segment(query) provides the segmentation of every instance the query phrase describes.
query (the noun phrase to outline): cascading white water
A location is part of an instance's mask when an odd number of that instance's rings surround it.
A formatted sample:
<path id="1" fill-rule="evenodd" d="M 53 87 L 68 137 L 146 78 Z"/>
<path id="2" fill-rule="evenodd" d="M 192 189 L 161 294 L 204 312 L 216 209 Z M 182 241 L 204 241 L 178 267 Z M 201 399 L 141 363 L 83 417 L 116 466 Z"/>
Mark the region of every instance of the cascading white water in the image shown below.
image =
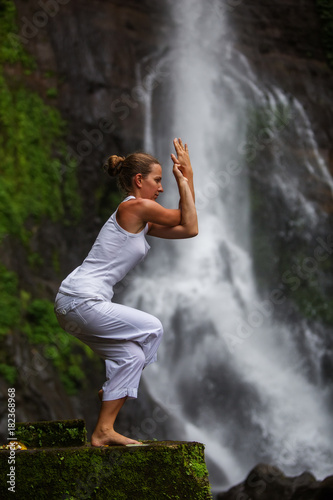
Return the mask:
<path id="1" fill-rule="evenodd" d="M 137 272 L 126 292 L 126 304 L 147 310 L 161 319 L 166 332 L 157 363 L 149 367 L 144 374 L 151 396 L 184 425 L 186 433 L 166 437 L 172 439 L 197 440 L 206 443 L 206 456 L 212 471 L 212 482 L 217 489 L 241 481 L 256 462 L 267 460 L 289 473 L 299 473 L 308 468 L 320 478 L 331 472 L 333 440 L 331 418 L 325 405 L 325 391 L 306 377 L 306 360 L 298 351 L 291 329 L 276 323 L 273 319 L 274 304 L 259 299 L 252 269 L 249 227 L 248 184 L 244 158 L 248 102 L 274 107 L 285 104 L 286 97 L 277 89 L 261 89 L 243 56 L 234 49 L 225 31 L 225 11 L 221 15 L 221 1 L 185 0 L 172 7 L 177 31 L 167 61 L 171 65 L 173 88 L 167 92 L 172 96 L 173 116 L 169 136 L 157 139 L 171 143 L 172 139 L 179 136 L 188 143 L 194 169 L 200 234 L 194 240 L 169 242 L 150 241 L 152 248 L 142 272 Z M 163 157 L 165 188 L 163 205 L 176 204 L 176 186 L 168 171 L 171 161 Z M 313 148 L 315 141 L 303 109 L 295 107 L 295 136 L 298 129 L 306 129 Z M 320 339 L 304 325 L 305 341 L 311 343 L 313 357 L 323 348 Z M 146 131 L 153 135 L 151 108 L 153 85 L 146 96 L 147 102 Z M 304 216 L 314 225 L 316 216 L 304 200 Z M 323 177 L 329 179 L 326 168 L 316 149 L 315 161 L 319 162 Z M 283 190 L 285 177 L 276 172 L 277 185 Z M 146 145 L 153 146 L 157 137 L 146 137 Z M 278 147 L 280 140 L 278 134 L 269 140 Z M 275 160 L 278 166 L 278 151 Z"/>

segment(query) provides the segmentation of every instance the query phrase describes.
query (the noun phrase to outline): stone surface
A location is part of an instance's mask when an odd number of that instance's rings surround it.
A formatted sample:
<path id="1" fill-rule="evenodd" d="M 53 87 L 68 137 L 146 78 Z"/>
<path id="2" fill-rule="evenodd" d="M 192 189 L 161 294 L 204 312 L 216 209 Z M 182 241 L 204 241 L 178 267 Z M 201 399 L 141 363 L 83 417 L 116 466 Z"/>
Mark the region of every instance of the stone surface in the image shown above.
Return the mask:
<path id="1" fill-rule="evenodd" d="M 100 499 L 129 500 L 133 499 L 151 500 L 162 499 L 197 500 L 207 500 L 212 498 L 204 456 L 204 445 L 200 443 L 175 441 L 154 442 L 148 441 L 141 446 L 129 446 L 91 447 L 89 443 L 79 446 L 58 447 L 53 445 L 59 440 L 60 422 L 35 423 L 20 424 L 22 440 L 29 441 L 24 435 L 23 429 L 27 433 L 32 429 L 32 442 L 34 442 L 36 431 L 40 430 L 42 443 L 50 443 L 52 447 L 47 448 L 41 447 L 37 439 L 38 447 L 20 451 L 0 450 L 0 497 L 5 500 L 13 497 L 13 493 L 9 491 L 6 476 L 9 472 L 9 459 L 14 457 L 14 471 L 11 479 L 15 485 L 15 496 L 33 500 L 54 499 Z M 83 438 L 82 429 L 83 421 L 66 421 L 62 423 L 64 433 L 69 429 L 77 429 Z"/>
<path id="2" fill-rule="evenodd" d="M 72 420 L 47 421 L 31 422 L 33 423 L 20 422 L 16 423 L 16 436 L 17 440 L 24 443 L 28 448 L 53 447 L 65 447 L 82 446 L 86 444 L 86 438 L 87 434 L 84 420 L 80 419 L 76 419 Z"/>

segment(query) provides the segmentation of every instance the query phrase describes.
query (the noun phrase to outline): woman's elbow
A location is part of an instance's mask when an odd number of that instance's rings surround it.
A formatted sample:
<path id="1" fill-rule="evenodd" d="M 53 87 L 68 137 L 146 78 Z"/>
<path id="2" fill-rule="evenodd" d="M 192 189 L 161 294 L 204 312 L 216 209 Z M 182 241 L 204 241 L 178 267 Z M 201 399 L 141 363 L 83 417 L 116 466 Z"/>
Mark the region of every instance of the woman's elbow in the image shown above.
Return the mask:
<path id="1" fill-rule="evenodd" d="M 198 229 L 198 225 L 194 226 L 190 228 L 189 227 L 188 234 L 188 238 L 192 238 L 198 235 L 199 231 Z"/>

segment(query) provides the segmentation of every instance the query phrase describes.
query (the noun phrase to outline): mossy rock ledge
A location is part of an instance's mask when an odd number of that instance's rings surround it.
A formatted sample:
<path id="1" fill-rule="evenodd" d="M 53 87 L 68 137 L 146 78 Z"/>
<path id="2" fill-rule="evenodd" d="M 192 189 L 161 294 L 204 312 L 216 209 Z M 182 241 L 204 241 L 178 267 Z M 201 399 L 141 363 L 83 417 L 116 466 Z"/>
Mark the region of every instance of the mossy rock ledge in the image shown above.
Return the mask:
<path id="1" fill-rule="evenodd" d="M 16 423 L 16 439 L 27 446 L 28 450 L 0 450 L 0 499 L 20 498 L 38 500 L 75 500 L 92 499 L 115 500 L 154 500 L 158 499 L 193 500 L 201 500 L 212 499 L 204 455 L 204 444 L 196 442 L 174 441 L 143 441 L 144 446 L 115 446 L 96 448 L 86 441 L 86 432 L 84 420 L 69 420 L 63 421 Z M 9 479 L 14 479 L 15 493 L 9 490 Z"/>

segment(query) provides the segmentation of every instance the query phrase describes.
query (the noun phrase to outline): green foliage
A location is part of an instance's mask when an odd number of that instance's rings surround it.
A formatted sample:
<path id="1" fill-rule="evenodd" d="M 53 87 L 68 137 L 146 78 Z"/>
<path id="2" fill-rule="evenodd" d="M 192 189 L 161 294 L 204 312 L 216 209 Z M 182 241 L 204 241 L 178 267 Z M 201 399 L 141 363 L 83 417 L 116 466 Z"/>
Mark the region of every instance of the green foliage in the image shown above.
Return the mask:
<path id="1" fill-rule="evenodd" d="M 0 14 L 1 18 L 0 27 L 0 66 L 4 63 L 12 63 L 10 64 L 21 63 L 26 70 L 30 70 L 36 66 L 32 58 L 27 53 L 20 42 L 20 40 L 16 23 L 16 8 L 14 2 L 10 0 L 1 0 L 0 5 Z"/>
<path id="2" fill-rule="evenodd" d="M 108 185 L 103 185 L 105 186 L 101 186 L 95 190 L 94 195 L 97 205 L 97 213 L 103 222 L 108 219 L 110 215 L 110 207 L 117 207 L 121 202 L 124 198 L 124 195 L 118 191 L 112 191 Z"/>
<path id="3" fill-rule="evenodd" d="M 18 329 L 25 333 L 31 345 L 38 346 L 42 356 L 53 363 L 60 373 L 60 378 L 68 394 L 75 394 L 85 379 L 83 368 L 83 358 L 92 357 L 92 351 L 86 346 L 62 330 L 55 316 L 52 302 L 42 299 L 33 299 L 27 292 L 18 290 L 18 280 L 16 274 L 7 270 L 4 266 L 0 266 L 0 294 L 1 300 L 0 335 L 4 336 L 14 329 Z M 15 382 L 17 375 L 17 369 L 9 364 L 4 351 L 0 357 L 0 373 L 11 385 Z"/>
<path id="4" fill-rule="evenodd" d="M 328 62 L 329 66 L 333 69 L 333 4 L 332 0 L 316 0 L 317 7 L 321 21 L 322 40 L 325 49 Z"/>
<path id="5" fill-rule="evenodd" d="M 27 336 L 31 345 L 38 345 L 41 349 L 43 356 L 47 359 L 51 360 L 53 364 L 58 370 L 62 382 L 66 390 L 70 394 L 75 394 L 85 378 L 82 355 L 85 354 L 91 355 L 91 351 L 74 337 L 71 336 L 62 330 L 58 323 L 54 313 L 53 303 L 47 300 L 41 299 L 34 299 L 27 305 L 25 313 L 25 319 L 22 330 Z"/>
<path id="6" fill-rule="evenodd" d="M 57 110 L 45 104 L 38 94 L 29 89 L 29 79 L 35 71 L 35 64 L 22 45 L 16 22 L 16 10 L 14 2 L 9 0 L 0 0 L 0 156 L 1 160 L 0 171 L 1 178 L 0 189 L 0 242 L 7 236 L 14 236 L 19 241 L 25 244 L 29 266 L 34 270 L 43 265 L 43 257 L 37 253 L 29 251 L 29 238 L 38 228 L 41 223 L 60 220 L 64 223 L 74 221 L 80 216 L 80 203 L 77 191 L 76 166 L 74 162 L 64 165 L 66 125 Z M 0 327 L 0 335 L 4 336 L 14 330 L 23 331 L 33 345 L 38 345 L 44 357 L 48 358 L 59 370 L 65 387 L 69 393 L 74 393 L 84 377 L 82 366 L 82 355 L 85 347 L 77 347 L 78 341 L 64 332 L 58 325 L 53 309 L 53 304 L 46 300 L 33 299 L 26 291 L 20 290 L 18 276 L 0 265 L 0 302 L 1 306 Z M 10 361 L 4 354 L 0 360 L 0 373 L 8 382 L 13 383 L 17 373 L 16 368 L 10 365 Z M 47 94 L 51 97 L 56 97 L 56 88 L 50 88 Z M 55 252 L 53 262 L 59 269 L 59 257 Z"/>
<path id="7" fill-rule="evenodd" d="M 15 367 L 7 365 L 6 363 L 0 363 L 0 373 L 10 386 L 12 386 L 15 384 L 17 377 L 17 371 Z"/>
<path id="8" fill-rule="evenodd" d="M 55 222 L 65 215 L 65 204 L 63 200 L 64 189 L 70 190 L 72 196 L 71 200 L 77 200 L 73 171 L 63 179 L 60 157 L 61 153 L 60 148 L 65 149 L 61 143 L 64 132 L 64 124 L 57 111 L 45 105 L 39 96 L 23 88 L 14 89 L 9 87 L 4 77 L 0 75 L 0 155 L 2 159 L 0 170 L 2 180 L 0 188 L 0 237 L 9 234 L 15 234 L 25 241 L 30 234 L 27 225 L 31 226 L 40 222 L 46 216 Z M 58 148 L 58 158 L 51 155 Z M 65 189 L 62 182 L 67 184 Z"/>
<path id="9" fill-rule="evenodd" d="M 0 4 L 2 19 L 0 30 L 0 153 L 1 161 L 0 172 L 1 176 L 0 195 L 0 240 L 7 234 L 18 236 L 21 241 L 27 242 L 32 230 L 43 219 L 48 218 L 54 221 L 64 218 L 66 213 L 70 212 L 72 217 L 76 218 L 81 214 L 75 172 L 75 167 L 73 163 L 64 168 L 65 148 L 64 137 L 66 129 L 58 111 L 45 104 L 39 95 L 26 88 L 20 66 L 31 72 L 33 68 L 33 62 L 17 39 L 13 43 L 13 36 L 17 30 L 15 23 L 15 7 L 12 1 L 6 0 Z M 8 66 L 15 64 L 15 71 L 9 72 Z M 55 96 L 54 88 L 48 90 Z"/>
<path id="10" fill-rule="evenodd" d="M 0 302 L 1 306 L 0 323 L 0 336 L 8 333 L 11 329 L 16 327 L 19 325 L 20 317 L 20 299 L 18 295 L 18 281 L 15 273 L 7 270 L 4 266 L 0 265 Z"/>
<path id="11" fill-rule="evenodd" d="M 52 87 L 47 90 L 46 95 L 51 98 L 56 98 L 58 94 L 58 92 L 56 88 Z"/>

